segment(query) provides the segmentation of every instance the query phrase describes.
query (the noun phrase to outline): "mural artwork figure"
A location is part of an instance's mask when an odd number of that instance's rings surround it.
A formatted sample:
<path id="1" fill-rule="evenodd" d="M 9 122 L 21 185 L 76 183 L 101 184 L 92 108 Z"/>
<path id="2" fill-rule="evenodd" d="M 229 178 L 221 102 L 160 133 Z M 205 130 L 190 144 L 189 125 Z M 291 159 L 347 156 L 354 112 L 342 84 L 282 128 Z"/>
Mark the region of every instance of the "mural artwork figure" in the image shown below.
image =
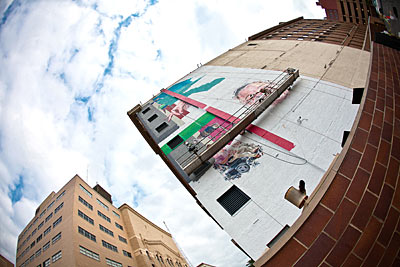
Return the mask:
<path id="1" fill-rule="evenodd" d="M 226 146 L 215 155 L 214 156 L 215 161 L 214 165 L 214 169 L 218 170 L 222 174 L 226 180 L 230 180 L 234 179 L 239 178 L 245 173 L 250 171 L 251 166 L 255 166 L 260 164 L 255 160 L 263 155 L 262 146 L 253 144 L 243 143 L 239 141 L 233 141 L 231 144 Z"/>

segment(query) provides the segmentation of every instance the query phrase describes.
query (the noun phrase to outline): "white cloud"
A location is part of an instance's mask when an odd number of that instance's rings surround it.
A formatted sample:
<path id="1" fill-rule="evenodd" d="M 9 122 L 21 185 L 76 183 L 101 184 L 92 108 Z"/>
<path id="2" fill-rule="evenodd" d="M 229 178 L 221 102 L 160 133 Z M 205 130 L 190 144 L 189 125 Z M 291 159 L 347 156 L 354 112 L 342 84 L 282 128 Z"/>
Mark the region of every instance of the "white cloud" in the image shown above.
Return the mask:
<path id="1" fill-rule="evenodd" d="M 17 1 L 10 6 L 11 1 L 1 2 L 2 22 L 0 28 L 0 138 L 0 211 L 3 215 L 0 220 L 0 253 L 14 262 L 17 235 L 33 216 L 37 206 L 52 191 L 56 191 L 77 173 L 85 180 L 87 171 L 89 184 L 99 183 L 113 195 L 116 205 L 127 203 L 160 226 L 165 220 L 181 247 L 194 265 L 205 262 L 219 266 L 244 266 L 247 259 L 230 241 L 229 237 L 204 213 L 189 194 L 147 144 L 125 113 L 140 101 L 145 101 L 162 88 L 171 84 L 195 68 L 197 63 L 205 63 L 221 53 L 237 45 L 256 32 L 301 15 L 290 0 L 268 3 L 253 0 L 249 1 L 162 1 L 151 6 L 145 1 L 38 1 Z M 22 197 L 13 204 L 9 196 L 19 182 L 19 176 L 23 176 Z M 106 68 L 112 71 L 104 76 Z M 130 24 L 125 19 L 132 17 Z"/>

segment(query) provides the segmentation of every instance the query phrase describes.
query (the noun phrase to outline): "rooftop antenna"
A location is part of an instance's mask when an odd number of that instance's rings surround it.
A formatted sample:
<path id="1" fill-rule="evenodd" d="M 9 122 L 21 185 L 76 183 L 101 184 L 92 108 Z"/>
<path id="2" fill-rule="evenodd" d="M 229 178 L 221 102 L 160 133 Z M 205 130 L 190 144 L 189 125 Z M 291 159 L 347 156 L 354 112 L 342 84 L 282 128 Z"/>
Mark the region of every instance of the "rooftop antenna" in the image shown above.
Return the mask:
<path id="1" fill-rule="evenodd" d="M 183 251 L 180 247 L 179 245 L 172 234 L 171 233 L 171 232 L 168 227 L 165 221 L 163 221 L 164 224 L 167 230 L 171 235 L 173 240 L 177 246 L 177 247 L 179 251 L 183 256 L 186 261 L 189 265 L 189 267 L 193 267 L 192 263 L 189 260 Z"/>

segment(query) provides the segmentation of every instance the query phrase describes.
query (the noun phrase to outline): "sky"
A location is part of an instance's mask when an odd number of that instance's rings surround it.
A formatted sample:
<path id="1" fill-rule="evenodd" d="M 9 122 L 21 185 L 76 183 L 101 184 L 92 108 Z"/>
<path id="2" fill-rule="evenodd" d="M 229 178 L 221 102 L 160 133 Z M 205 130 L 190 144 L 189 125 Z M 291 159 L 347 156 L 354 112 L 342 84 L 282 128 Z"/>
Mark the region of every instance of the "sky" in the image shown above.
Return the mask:
<path id="1" fill-rule="evenodd" d="M 301 16 L 320 19 L 324 17 L 324 11 L 315 4 L 315 0 L 246 1 L 236 0 L 150 0 L 146 1 L 134 0 L 68 0 L 0 0 L 0 215 L 0 254 L 15 263 L 17 237 L 34 215 L 36 208 L 52 191 L 56 192 L 77 173 L 93 187 L 97 182 L 112 195 L 116 208 L 125 202 L 164 229 L 164 220 L 178 245 L 194 267 L 203 262 L 218 266 L 244 266 L 249 259 L 232 244 L 230 237 L 205 214 L 158 156 L 154 153 L 127 116 L 127 111 L 148 99 L 195 69 L 198 63 L 204 64 L 220 54 L 244 42 L 247 37 L 277 24 Z"/>

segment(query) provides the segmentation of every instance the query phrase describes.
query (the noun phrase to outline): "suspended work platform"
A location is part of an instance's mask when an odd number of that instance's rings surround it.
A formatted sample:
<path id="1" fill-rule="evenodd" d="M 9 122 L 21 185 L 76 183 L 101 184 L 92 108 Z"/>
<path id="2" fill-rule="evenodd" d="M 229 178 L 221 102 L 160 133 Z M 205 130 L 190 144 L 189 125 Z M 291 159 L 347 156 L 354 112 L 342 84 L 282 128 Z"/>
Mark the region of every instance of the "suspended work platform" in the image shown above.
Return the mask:
<path id="1" fill-rule="evenodd" d="M 269 83 L 268 87 L 253 95 L 246 99 L 247 103 L 245 104 L 233 114 L 221 125 L 216 129 L 218 138 L 218 140 L 212 139 L 194 144 L 185 143 L 188 148 L 188 152 L 182 155 L 182 159 L 180 160 L 180 164 L 185 173 L 189 175 L 195 171 L 211 158 L 219 151 L 241 133 L 256 119 L 286 90 L 290 87 L 299 76 L 299 70 L 289 68 Z"/>

